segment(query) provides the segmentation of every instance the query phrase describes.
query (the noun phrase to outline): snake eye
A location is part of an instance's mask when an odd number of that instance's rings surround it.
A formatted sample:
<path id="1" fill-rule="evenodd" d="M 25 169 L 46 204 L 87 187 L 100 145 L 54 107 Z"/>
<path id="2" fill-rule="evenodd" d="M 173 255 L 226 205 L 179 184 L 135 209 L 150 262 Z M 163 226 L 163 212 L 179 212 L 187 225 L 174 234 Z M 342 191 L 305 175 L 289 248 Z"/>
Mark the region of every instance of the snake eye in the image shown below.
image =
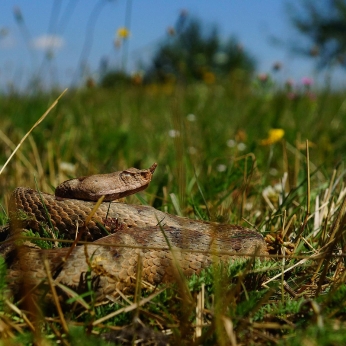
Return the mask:
<path id="1" fill-rule="evenodd" d="M 128 173 L 124 173 L 123 175 L 122 173 L 122 178 L 123 180 L 127 180 L 131 179 L 132 175 L 133 174 Z"/>

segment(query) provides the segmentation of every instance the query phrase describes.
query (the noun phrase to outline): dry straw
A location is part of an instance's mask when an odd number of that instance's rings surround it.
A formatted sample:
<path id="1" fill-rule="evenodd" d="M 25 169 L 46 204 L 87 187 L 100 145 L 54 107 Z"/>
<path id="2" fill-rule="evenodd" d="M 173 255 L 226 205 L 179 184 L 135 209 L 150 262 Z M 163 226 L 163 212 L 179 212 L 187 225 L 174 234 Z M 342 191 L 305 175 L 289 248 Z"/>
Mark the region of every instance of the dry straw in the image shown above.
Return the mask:
<path id="1" fill-rule="evenodd" d="M 30 134 L 45 118 L 49 113 L 57 104 L 60 98 L 64 95 L 67 90 L 66 88 L 52 104 L 47 110 L 31 128 L 24 136 L 21 140 L 8 159 L 1 169 L 0 172 L 0 176 L 5 169 L 7 165 L 15 154 L 22 144 Z"/>

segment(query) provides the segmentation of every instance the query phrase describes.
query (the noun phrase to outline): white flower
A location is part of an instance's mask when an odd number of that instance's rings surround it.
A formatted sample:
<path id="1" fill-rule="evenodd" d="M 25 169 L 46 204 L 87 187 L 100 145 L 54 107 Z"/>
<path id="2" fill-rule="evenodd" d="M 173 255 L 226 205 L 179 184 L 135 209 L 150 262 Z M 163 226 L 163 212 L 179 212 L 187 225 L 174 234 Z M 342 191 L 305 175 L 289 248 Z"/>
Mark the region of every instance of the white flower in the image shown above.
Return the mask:
<path id="1" fill-rule="evenodd" d="M 180 131 L 172 129 L 168 131 L 168 133 L 171 138 L 175 138 L 180 136 Z"/>
<path id="2" fill-rule="evenodd" d="M 65 173 L 68 174 L 75 174 L 76 169 L 76 165 L 68 162 L 61 162 L 59 166 L 60 170 Z"/>
<path id="3" fill-rule="evenodd" d="M 253 206 L 254 207 L 252 202 L 246 202 L 245 205 L 245 210 L 249 211 L 253 210 Z"/>
<path id="4" fill-rule="evenodd" d="M 188 121 L 192 122 L 196 121 L 196 116 L 195 115 L 191 113 L 192 114 L 188 114 L 186 118 L 187 118 Z"/>
<path id="5" fill-rule="evenodd" d="M 246 144 L 242 142 L 241 142 L 237 144 L 237 149 L 240 151 L 244 151 L 246 148 Z"/>
<path id="6" fill-rule="evenodd" d="M 227 146 L 231 148 L 235 147 L 236 145 L 236 144 L 235 140 L 231 139 L 230 138 L 227 142 Z"/>
<path id="7" fill-rule="evenodd" d="M 269 174 L 273 176 L 276 176 L 278 174 L 278 170 L 275 168 L 270 168 L 269 170 Z"/>
<path id="8" fill-rule="evenodd" d="M 216 168 L 218 172 L 222 172 L 226 171 L 227 167 L 225 164 L 219 164 Z"/>
<path id="9" fill-rule="evenodd" d="M 219 52 L 214 55 L 213 59 L 216 64 L 218 64 L 222 65 L 228 62 L 229 58 L 228 54 L 224 52 Z"/>
<path id="10" fill-rule="evenodd" d="M 197 149 L 196 148 L 191 146 L 192 147 L 188 147 L 188 150 L 189 154 L 193 155 L 197 153 Z"/>
<path id="11" fill-rule="evenodd" d="M 263 197 L 272 210 L 276 210 L 274 204 L 279 203 L 277 204 L 281 205 L 284 194 L 283 187 L 284 186 L 283 182 L 276 184 L 273 186 L 268 186 L 263 189 L 262 194 Z"/>

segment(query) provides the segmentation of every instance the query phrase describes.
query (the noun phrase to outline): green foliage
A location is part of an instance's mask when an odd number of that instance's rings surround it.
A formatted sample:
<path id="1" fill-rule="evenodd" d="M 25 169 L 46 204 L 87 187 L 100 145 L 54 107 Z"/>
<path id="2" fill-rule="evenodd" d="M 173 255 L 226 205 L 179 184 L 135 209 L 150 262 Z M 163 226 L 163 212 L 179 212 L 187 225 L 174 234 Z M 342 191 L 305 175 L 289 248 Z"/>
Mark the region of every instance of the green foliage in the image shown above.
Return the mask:
<path id="1" fill-rule="evenodd" d="M 100 82 L 100 86 L 103 88 L 120 88 L 126 86 L 131 85 L 131 79 L 126 73 L 119 71 L 110 71 L 105 73 L 102 77 Z"/>
<path id="2" fill-rule="evenodd" d="M 86 293 L 63 302 L 64 315 L 69 327 L 69 334 L 63 330 L 55 306 L 49 307 L 41 300 L 36 312 L 19 306 L 29 319 L 38 323 L 42 338 L 54 344 L 65 342 L 72 344 L 101 342 L 118 342 L 117 336 L 133 335 L 141 330 L 142 335 L 161 335 L 165 332 L 170 344 L 229 344 L 232 331 L 238 344 L 308 344 L 308 338 L 317 345 L 344 344 L 345 303 L 346 299 L 342 259 L 336 256 L 344 246 L 342 239 L 344 221 L 336 223 L 344 196 L 344 186 L 346 142 L 343 135 L 346 124 L 343 92 L 318 92 L 314 99 L 304 92 L 291 99 L 286 92 L 260 83 L 248 84 L 240 76 L 241 84 L 232 79 L 213 85 L 201 82 L 167 89 L 165 85 L 121 86 L 116 93 L 102 88 L 69 93 L 22 146 L 19 155 L 12 160 L 0 180 L 1 205 L 8 206 L 8 194 L 17 186 L 35 186 L 35 175 L 40 190 L 50 192 L 57 183 L 67 178 L 134 167 L 145 168 L 158 161 L 158 168 L 148 189 L 139 196 L 126 198 L 129 203 L 144 203 L 175 214 L 174 195 L 183 215 L 192 218 L 235 223 L 255 229 L 267 236 L 271 253 L 287 256 L 264 261 L 237 260 L 228 265 L 211 266 L 187 280 L 179 277 L 174 285 L 163 285 L 154 289 L 166 288 L 148 303 L 127 313 L 123 312 L 95 326 L 93 322 L 154 293 L 144 287 L 137 298 L 130 292 L 114 297 L 105 304 L 96 304 L 89 281 Z M 33 98 L 12 96 L 0 99 L 0 128 L 16 144 L 52 101 L 53 96 L 37 95 Z M 9 340 L 23 344 L 38 343 L 39 336 L 31 331 L 23 317 L 9 308 L 3 260 L 0 264 L 1 322 Z M 195 337 L 197 296 L 203 295 L 205 301 L 201 321 L 201 339 Z M 269 129 L 282 128 L 285 132 L 284 140 L 267 145 L 262 145 Z M 305 139 L 310 139 L 310 189 L 308 193 Z M 11 151 L 5 141 L 0 141 L 0 160 L 4 163 Z M 48 249 L 53 244 L 44 242 L 31 232 L 36 244 Z M 334 227 L 340 236 L 330 248 L 329 242 Z M 306 258 L 319 254 L 320 250 L 327 251 L 322 259 Z M 66 173 L 61 162 L 70 164 L 74 168 Z M 5 213 L 0 213 L 2 224 L 7 220 Z M 288 172 L 286 185 L 280 180 Z M 307 218 L 307 205 L 310 198 L 310 214 Z M 19 215 L 20 220 L 27 221 L 27 215 Z M 278 182 L 281 188 L 273 189 Z"/>
<path id="3" fill-rule="evenodd" d="M 52 238 L 52 234 L 48 232 L 45 228 L 41 228 L 41 233 L 37 232 L 33 232 L 32 230 L 28 230 L 24 232 L 26 233 L 22 235 L 25 235 L 23 236 L 34 237 L 38 239 L 33 239 L 29 241 L 36 245 L 42 249 L 51 249 L 56 247 L 54 243 L 55 242 L 41 240 L 40 238 Z M 62 243 L 57 243 L 59 248 L 60 245 L 61 246 Z"/>
<path id="4" fill-rule="evenodd" d="M 330 346 L 335 346 L 342 345 L 346 344 L 346 330 L 344 325 L 340 325 L 338 323 L 334 324 L 328 324 L 327 326 L 319 327 L 312 325 L 303 330 L 299 331 L 291 336 L 284 339 L 278 345 L 295 346 L 307 345 Z"/>
<path id="5" fill-rule="evenodd" d="M 104 346 L 109 345 L 111 344 L 107 342 L 96 336 L 91 335 L 87 335 L 83 327 L 73 327 L 69 332 L 69 340 L 71 344 L 71 345 L 82 346 L 93 346 L 97 344 L 97 345 Z"/>
<path id="6" fill-rule="evenodd" d="M 346 67 L 346 39 L 344 33 L 346 29 L 346 0 L 337 0 L 317 2 L 309 0 L 304 2 L 304 5 L 300 8 L 296 7 L 292 16 L 292 21 L 294 25 L 310 42 L 309 48 L 295 48 L 294 50 L 304 54 L 315 58 L 318 62 L 319 67 L 329 67 L 336 64 Z M 304 47 L 307 47 L 305 43 Z"/>
<path id="7" fill-rule="evenodd" d="M 341 316 L 346 314 L 346 287 L 344 284 L 340 284 L 330 290 L 329 294 L 318 297 L 320 298 L 316 301 L 320 304 L 325 307 L 326 313 L 330 314 L 334 316 Z"/>
<path id="8" fill-rule="evenodd" d="M 272 303 L 267 304 L 260 309 L 259 310 L 254 318 L 256 319 L 254 320 L 261 320 L 267 315 L 278 316 L 276 317 L 284 318 L 288 316 L 291 316 L 299 313 L 301 305 L 304 300 L 304 298 L 299 298 L 301 299 L 295 300 L 286 299 L 283 301 L 275 301 Z"/>
<path id="9" fill-rule="evenodd" d="M 249 74 L 254 71 L 254 59 L 247 53 L 246 53 L 234 37 L 225 42 L 221 42 L 217 29 L 214 27 L 209 30 L 200 20 L 191 18 L 186 13 L 182 13 L 178 19 L 175 28 L 171 29 L 170 34 L 167 38 L 160 46 L 154 57 L 150 67 L 146 73 L 146 80 L 151 81 L 169 82 L 175 80 L 182 82 L 201 80 L 211 83 L 215 83 L 215 77 L 224 77 L 229 75 L 236 70 L 241 70 Z"/>
<path id="10" fill-rule="evenodd" d="M 34 337 L 33 333 L 27 332 L 26 333 L 22 333 L 20 334 L 13 340 L 15 345 L 33 345 L 34 343 Z M 3 344 L 1 343 L 0 345 L 2 346 Z M 4 345 L 6 345 L 5 342 Z"/>

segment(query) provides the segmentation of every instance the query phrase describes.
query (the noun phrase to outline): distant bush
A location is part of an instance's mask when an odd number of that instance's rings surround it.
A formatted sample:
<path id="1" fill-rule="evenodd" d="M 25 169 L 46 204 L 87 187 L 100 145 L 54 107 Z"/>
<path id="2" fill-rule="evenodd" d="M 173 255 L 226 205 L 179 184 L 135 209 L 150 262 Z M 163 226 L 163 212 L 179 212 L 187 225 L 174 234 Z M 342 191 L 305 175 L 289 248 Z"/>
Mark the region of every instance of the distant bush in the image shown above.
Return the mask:
<path id="1" fill-rule="evenodd" d="M 235 38 L 230 38 L 225 42 L 221 41 L 216 26 L 207 29 L 200 20 L 188 17 L 186 13 L 182 13 L 179 17 L 177 22 L 174 28 L 169 29 L 168 36 L 160 46 L 154 56 L 150 65 L 147 69 L 145 76 L 146 81 L 166 82 L 173 80 L 178 80 L 184 82 L 196 80 L 202 80 L 210 84 L 214 82 L 217 77 L 223 77 L 237 70 L 242 70 L 249 74 L 253 72 L 255 68 L 255 61 L 242 47 Z"/>
<path id="2" fill-rule="evenodd" d="M 132 83 L 132 81 L 131 76 L 121 71 L 115 70 L 108 72 L 104 74 L 100 81 L 100 86 L 104 88 L 111 88 L 128 85 Z"/>

